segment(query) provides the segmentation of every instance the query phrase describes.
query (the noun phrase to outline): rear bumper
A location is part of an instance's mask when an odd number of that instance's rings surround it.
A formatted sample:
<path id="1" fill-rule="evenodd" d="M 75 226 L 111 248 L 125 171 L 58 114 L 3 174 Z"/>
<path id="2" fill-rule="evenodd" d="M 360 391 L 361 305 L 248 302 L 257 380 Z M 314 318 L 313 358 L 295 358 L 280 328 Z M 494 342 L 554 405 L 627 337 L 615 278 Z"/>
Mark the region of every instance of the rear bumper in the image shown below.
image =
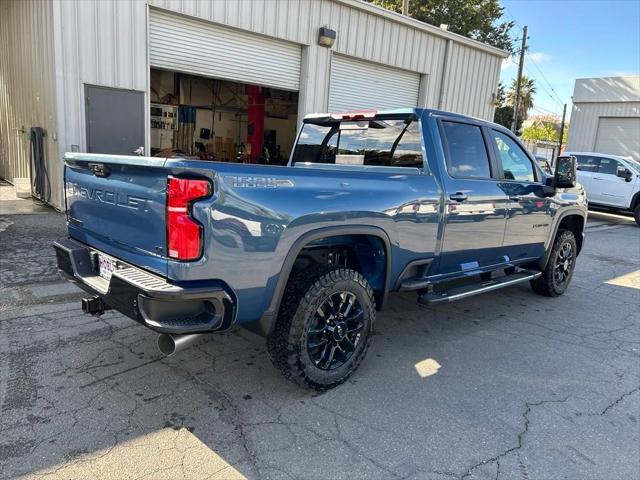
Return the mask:
<path id="1" fill-rule="evenodd" d="M 117 259 L 113 259 L 117 266 L 109 281 L 98 275 L 98 254 L 105 254 L 72 239 L 66 239 L 52 244 L 56 252 L 58 269 L 81 288 L 89 293 L 100 297 L 107 305 L 153 330 L 163 333 L 180 334 L 228 331 L 234 325 L 236 310 L 232 296 L 223 287 L 205 288 L 184 288 L 168 283 L 165 279 Z"/>

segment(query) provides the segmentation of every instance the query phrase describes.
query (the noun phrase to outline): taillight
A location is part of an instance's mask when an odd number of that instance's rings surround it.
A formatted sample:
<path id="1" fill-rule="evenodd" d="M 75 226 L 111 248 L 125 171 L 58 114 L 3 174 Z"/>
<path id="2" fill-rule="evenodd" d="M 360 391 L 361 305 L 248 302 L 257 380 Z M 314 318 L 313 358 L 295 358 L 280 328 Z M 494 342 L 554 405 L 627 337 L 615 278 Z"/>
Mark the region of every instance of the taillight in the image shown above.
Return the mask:
<path id="1" fill-rule="evenodd" d="M 167 229 L 167 248 L 169 257 L 180 260 L 196 260 L 202 255 L 203 241 L 203 226 L 191 217 L 193 202 L 211 195 L 211 185 L 208 180 L 181 178 L 168 176 L 167 195 L 166 221 Z"/>

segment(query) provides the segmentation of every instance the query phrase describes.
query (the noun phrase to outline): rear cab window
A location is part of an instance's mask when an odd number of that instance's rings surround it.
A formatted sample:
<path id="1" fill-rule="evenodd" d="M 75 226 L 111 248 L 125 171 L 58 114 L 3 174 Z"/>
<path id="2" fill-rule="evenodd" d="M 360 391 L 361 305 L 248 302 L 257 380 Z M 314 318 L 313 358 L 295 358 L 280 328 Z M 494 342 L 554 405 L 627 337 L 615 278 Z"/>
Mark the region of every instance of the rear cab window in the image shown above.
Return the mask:
<path id="1" fill-rule="evenodd" d="M 338 120 L 323 120 L 319 122 L 304 122 L 292 158 L 292 164 L 314 164 L 379 167 L 410 167 L 420 169 L 424 168 L 419 120 L 414 116 L 402 118 L 383 118 L 361 119 L 352 121 Z"/>

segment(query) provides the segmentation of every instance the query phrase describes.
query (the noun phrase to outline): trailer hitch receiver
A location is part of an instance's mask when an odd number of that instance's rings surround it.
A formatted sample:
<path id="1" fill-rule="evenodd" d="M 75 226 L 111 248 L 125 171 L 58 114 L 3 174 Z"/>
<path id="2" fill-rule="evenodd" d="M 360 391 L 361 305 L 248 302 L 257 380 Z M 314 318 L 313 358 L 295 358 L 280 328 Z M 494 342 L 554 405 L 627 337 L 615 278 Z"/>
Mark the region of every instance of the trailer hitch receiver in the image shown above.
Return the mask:
<path id="1" fill-rule="evenodd" d="M 112 308 L 107 304 L 98 296 L 91 297 L 82 299 L 82 312 L 93 315 L 98 316 L 102 315 L 106 310 L 110 310 Z"/>

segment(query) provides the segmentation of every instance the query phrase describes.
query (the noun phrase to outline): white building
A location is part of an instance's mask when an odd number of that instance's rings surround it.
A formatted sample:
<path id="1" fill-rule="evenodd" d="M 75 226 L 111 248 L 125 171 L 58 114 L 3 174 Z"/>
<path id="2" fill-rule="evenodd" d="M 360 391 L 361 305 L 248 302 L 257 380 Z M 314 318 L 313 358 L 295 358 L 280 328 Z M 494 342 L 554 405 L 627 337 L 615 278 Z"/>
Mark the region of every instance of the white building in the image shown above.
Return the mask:
<path id="1" fill-rule="evenodd" d="M 566 149 L 567 151 L 608 153 L 622 156 L 630 156 L 640 161 L 640 76 L 577 79 L 574 88 L 573 105 Z"/>
<path id="2" fill-rule="evenodd" d="M 146 154 L 155 154 L 161 149 L 171 148 L 224 160 L 255 159 L 257 152 L 249 152 L 257 134 L 269 151 L 272 164 L 287 156 L 295 136 L 296 125 L 304 114 L 317 111 L 416 106 L 439 108 L 492 120 L 500 66 L 506 52 L 357 0 L 92 0 L 4 0 L 0 5 L 0 177 L 9 180 L 29 176 L 29 128 L 43 127 L 47 172 L 51 186 L 50 203 L 61 208 L 63 201 L 61 157 L 66 150 L 129 154 L 142 145 Z M 320 29 L 326 27 L 326 41 L 335 33 L 335 42 L 331 47 L 321 44 Z"/>

